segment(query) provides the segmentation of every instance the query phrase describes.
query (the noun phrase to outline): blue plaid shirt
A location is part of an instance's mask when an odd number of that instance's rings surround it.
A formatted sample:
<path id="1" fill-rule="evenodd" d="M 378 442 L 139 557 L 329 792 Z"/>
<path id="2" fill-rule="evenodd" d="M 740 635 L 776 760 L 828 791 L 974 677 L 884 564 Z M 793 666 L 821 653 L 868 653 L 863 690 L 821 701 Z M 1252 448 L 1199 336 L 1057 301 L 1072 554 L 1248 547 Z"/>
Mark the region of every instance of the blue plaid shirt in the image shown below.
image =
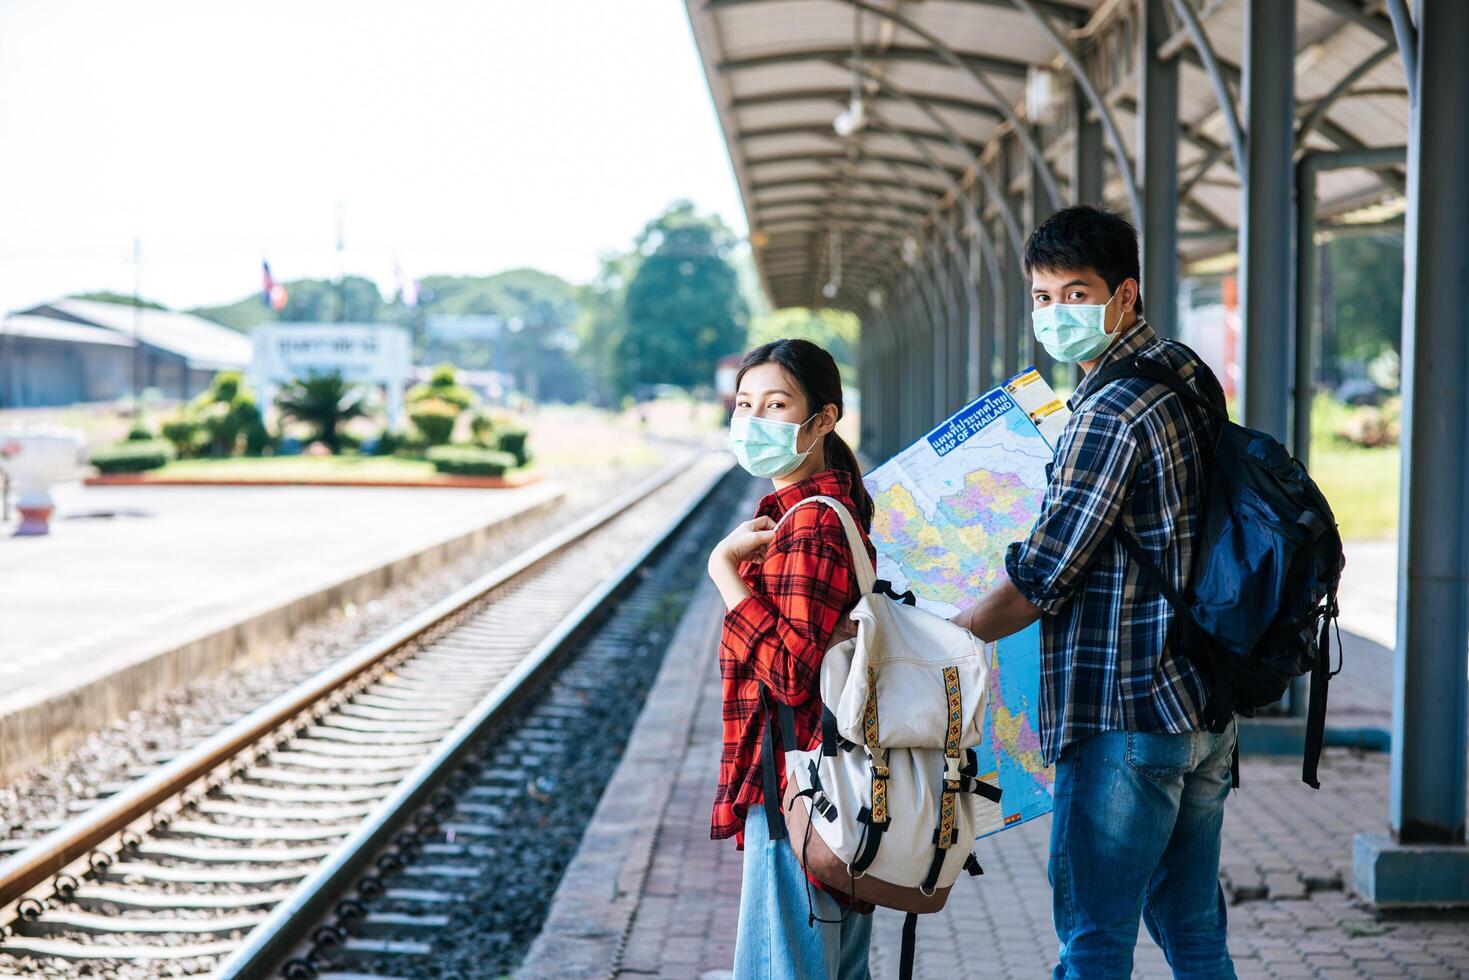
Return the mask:
<path id="1" fill-rule="evenodd" d="M 1166 645 L 1174 612 L 1127 554 L 1112 530 L 1119 522 L 1133 533 L 1170 579 L 1182 589 L 1192 562 L 1204 463 L 1192 418 L 1178 395 L 1148 379 L 1121 379 L 1097 390 L 1092 372 L 1067 403 L 1073 411 L 1058 444 L 1040 514 L 1028 539 L 1009 546 L 1006 559 L 1007 575 L 1023 595 L 1042 610 L 1039 726 L 1045 763 L 1054 763 L 1069 743 L 1108 730 L 1178 733 L 1203 729 L 1204 682 L 1194 664 Z M 1169 364 L 1204 395 L 1194 357 L 1182 346 L 1163 340 L 1141 319 L 1110 345 L 1096 370 L 1135 354 Z"/>

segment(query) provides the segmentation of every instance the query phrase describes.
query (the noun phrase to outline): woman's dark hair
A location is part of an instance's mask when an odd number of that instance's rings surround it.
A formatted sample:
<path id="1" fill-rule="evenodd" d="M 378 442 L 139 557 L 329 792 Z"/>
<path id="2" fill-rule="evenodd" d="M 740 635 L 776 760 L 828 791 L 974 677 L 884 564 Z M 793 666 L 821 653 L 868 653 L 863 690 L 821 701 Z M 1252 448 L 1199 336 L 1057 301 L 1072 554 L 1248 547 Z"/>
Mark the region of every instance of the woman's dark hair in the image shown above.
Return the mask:
<path id="1" fill-rule="evenodd" d="M 772 363 L 784 370 L 797 384 L 806 398 L 809 412 L 814 415 L 828 405 L 836 405 L 839 420 L 844 412 L 842 385 L 839 370 L 831 354 L 817 344 L 801 339 L 781 339 L 764 344 L 748 352 L 741 361 L 736 378 L 736 390 L 749 369 L 758 365 Z M 854 452 L 834 430 L 824 437 L 824 455 L 829 466 L 846 472 L 850 477 L 852 499 L 857 509 L 857 517 L 864 528 L 870 529 L 874 511 L 874 504 L 863 483 L 861 471 Z"/>
<path id="2" fill-rule="evenodd" d="M 1056 212 L 1043 221 L 1031 234 L 1023 249 L 1022 266 L 1027 277 L 1037 268 L 1049 272 L 1094 270 L 1113 293 L 1129 277 L 1141 283 L 1137 233 L 1132 224 L 1118 214 L 1088 205 L 1076 205 Z M 1141 315 L 1143 311 L 1141 288 L 1134 310 Z"/>

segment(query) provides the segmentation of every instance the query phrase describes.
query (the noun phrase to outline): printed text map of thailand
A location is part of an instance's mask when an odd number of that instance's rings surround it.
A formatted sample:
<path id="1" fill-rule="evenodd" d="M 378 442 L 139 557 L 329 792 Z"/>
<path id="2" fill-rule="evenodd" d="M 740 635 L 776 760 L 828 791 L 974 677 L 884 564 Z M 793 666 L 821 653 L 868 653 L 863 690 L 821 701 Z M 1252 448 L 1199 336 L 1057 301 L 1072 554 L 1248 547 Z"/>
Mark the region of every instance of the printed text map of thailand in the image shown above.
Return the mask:
<path id="1" fill-rule="evenodd" d="M 923 609 L 948 617 L 986 592 L 1003 573 L 1006 546 L 1027 536 L 1037 516 L 1046 484 L 1046 468 L 1068 413 L 1036 371 L 1030 369 L 975 400 L 867 476 L 866 483 L 876 505 L 871 538 L 879 553 L 878 574 L 900 593 L 910 589 Z M 977 749 L 981 778 L 1001 786 L 1003 822 L 980 828 L 980 837 L 1051 811 L 1054 770 L 1042 765 L 1037 720 L 1039 693 L 1039 628 L 1035 625 L 1000 642 L 991 677 L 984 741 Z"/>

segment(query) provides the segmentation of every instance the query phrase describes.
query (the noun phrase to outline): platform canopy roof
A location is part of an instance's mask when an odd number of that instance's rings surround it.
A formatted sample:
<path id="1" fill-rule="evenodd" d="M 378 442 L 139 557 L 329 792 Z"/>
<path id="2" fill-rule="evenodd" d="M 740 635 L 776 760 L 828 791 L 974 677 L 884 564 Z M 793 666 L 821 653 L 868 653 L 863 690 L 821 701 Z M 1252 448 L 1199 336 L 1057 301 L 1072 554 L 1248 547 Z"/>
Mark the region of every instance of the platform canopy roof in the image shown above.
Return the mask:
<path id="1" fill-rule="evenodd" d="M 1125 214 L 1136 209 L 1118 154 L 1133 174 L 1138 154 L 1137 0 L 687 0 L 690 18 L 739 183 L 761 278 L 774 305 L 862 307 L 934 221 L 946 220 L 956 193 L 975 194 L 991 220 L 999 214 L 988 186 L 1023 196 L 1036 158 L 1026 156 L 1026 140 L 1046 163 L 1035 190 L 1062 204 L 1072 201 L 1074 122 L 1079 109 L 1100 120 L 1096 106 L 1074 82 L 1073 65 L 1083 66 L 1107 115 L 1105 202 Z M 1228 124 L 1240 94 L 1245 0 L 1163 0 L 1170 36 L 1159 52 L 1180 59 L 1179 107 L 1180 253 L 1185 262 L 1214 258 L 1227 266 L 1242 196 Z M 1300 148 L 1352 150 L 1404 143 L 1409 112 L 1403 69 L 1385 4 L 1371 0 L 1298 0 L 1295 69 Z M 1321 174 L 1317 190 L 1322 227 L 1397 220 L 1405 184 L 1401 168 L 1332 170 Z M 864 122 L 843 136 L 834 123 L 857 95 Z M 834 296 L 823 296 L 839 251 L 841 274 Z M 1220 111 L 1219 83 L 1230 92 L 1230 113 Z"/>

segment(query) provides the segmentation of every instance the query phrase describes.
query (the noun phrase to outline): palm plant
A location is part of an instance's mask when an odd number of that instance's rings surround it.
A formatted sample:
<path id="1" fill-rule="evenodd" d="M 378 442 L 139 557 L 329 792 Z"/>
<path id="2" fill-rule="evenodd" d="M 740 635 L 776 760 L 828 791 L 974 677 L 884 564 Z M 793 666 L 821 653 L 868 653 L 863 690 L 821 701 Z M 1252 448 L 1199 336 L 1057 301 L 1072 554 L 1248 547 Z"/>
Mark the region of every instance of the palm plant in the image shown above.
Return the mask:
<path id="1" fill-rule="evenodd" d="M 306 424 L 315 428 L 315 437 L 336 454 L 340 449 L 341 441 L 339 427 L 352 419 L 368 415 L 368 392 L 359 385 L 345 381 L 339 373 L 313 374 L 303 380 L 298 379 L 283 387 L 275 401 L 282 420 L 292 419 Z"/>

